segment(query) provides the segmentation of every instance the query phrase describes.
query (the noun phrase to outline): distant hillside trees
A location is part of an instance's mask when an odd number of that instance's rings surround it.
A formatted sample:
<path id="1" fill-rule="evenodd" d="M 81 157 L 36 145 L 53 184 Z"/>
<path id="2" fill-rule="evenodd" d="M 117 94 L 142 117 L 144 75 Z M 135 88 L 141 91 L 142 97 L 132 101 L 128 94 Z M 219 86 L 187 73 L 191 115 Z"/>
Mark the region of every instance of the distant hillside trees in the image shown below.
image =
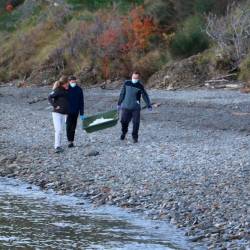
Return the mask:
<path id="1" fill-rule="evenodd" d="M 246 56 L 248 54 L 250 47 L 250 3 L 243 6 L 233 4 L 228 7 L 225 15 L 221 17 L 216 16 L 218 15 L 210 14 L 207 18 L 207 24 L 206 31 L 210 38 L 218 45 L 222 52 L 230 55 L 235 63 L 236 68 Z"/>
<path id="2" fill-rule="evenodd" d="M 5 2 L 7 3 L 6 4 L 5 6 L 6 10 L 10 12 L 14 10 L 13 9 L 24 2 L 24 0 L 9 0 Z"/>

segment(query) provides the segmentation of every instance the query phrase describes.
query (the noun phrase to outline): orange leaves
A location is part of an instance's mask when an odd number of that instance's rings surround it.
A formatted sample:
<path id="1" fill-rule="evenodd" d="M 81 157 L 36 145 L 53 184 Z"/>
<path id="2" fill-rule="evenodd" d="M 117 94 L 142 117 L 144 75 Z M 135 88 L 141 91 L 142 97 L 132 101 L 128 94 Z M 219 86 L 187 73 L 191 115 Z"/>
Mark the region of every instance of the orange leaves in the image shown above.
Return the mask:
<path id="1" fill-rule="evenodd" d="M 111 28 L 103 32 L 99 38 L 98 39 L 98 43 L 101 47 L 105 49 L 106 48 L 115 44 L 116 44 L 118 37 L 119 32 L 116 30 Z"/>
<path id="2" fill-rule="evenodd" d="M 143 7 L 138 7 L 131 10 L 131 11 L 127 16 L 121 17 L 117 21 L 117 26 L 112 25 L 108 26 L 106 30 L 105 29 L 97 39 L 97 44 L 103 49 L 107 48 L 111 46 L 117 46 L 119 43 L 118 49 L 122 52 L 126 53 L 132 50 L 143 50 L 147 48 L 149 44 L 149 40 L 152 34 L 156 33 L 156 25 L 155 25 L 152 17 L 145 15 L 145 11 L 144 11 Z M 108 16 L 105 18 L 105 22 L 110 23 L 112 22 L 112 16 Z"/>
<path id="3" fill-rule="evenodd" d="M 12 4 L 7 4 L 6 7 L 6 11 L 8 12 L 12 12 L 14 8 Z"/>
<path id="4" fill-rule="evenodd" d="M 133 47 L 137 49 L 145 49 L 147 48 L 150 36 L 156 31 L 156 27 L 153 21 L 153 18 L 149 16 L 146 16 L 143 7 L 137 7 L 131 11 L 130 16 L 125 22 L 125 28 L 127 27 L 126 33 L 128 34 L 129 42 L 128 40 L 129 46 L 129 47 Z"/>
<path id="5" fill-rule="evenodd" d="M 96 51 L 98 56 L 101 60 L 101 64 L 102 72 L 104 79 L 108 79 L 110 74 L 110 66 L 114 60 L 119 60 L 121 61 L 129 55 L 136 54 L 143 52 L 144 53 L 149 46 L 150 37 L 156 32 L 156 25 L 155 25 L 152 17 L 146 15 L 143 7 L 136 7 L 129 12 L 126 16 L 121 16 L 114 11 L 107 13 L 99 13 L 96 19 L 96 40 Z"/>

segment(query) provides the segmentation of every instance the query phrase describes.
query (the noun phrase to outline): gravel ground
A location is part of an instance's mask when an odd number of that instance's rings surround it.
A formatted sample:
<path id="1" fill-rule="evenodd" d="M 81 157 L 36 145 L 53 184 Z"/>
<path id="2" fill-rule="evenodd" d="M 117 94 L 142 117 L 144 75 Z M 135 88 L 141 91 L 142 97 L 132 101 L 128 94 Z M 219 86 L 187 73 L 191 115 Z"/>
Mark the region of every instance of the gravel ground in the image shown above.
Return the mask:
<path id="1" fill-rule="evenodd" d="M 0 88 L 0 175 L 19 178 L 38 185 L 45 189 L 52 188 L 60 193 L 75 193 L 89 199 L 96 205 L 107 204 L 119 206 L 137 212 L 142 212 L 153 218 L 162 218 L 185 230 L 191 241 L 200 243 L 207 249 L 250 249 L 250 181 L 250 140 L 250 114 L 244 114 L 250 111 L 250 96 L 235 91 L 213 90 L 189 90 L 172 92 L 153 90 L 149 92 L 153 101 L 162 104 L 151 112 L 143 110 L 139 144 L 133 144 L 130 133 L 125 143 L 119 140 L 120 126 L 92 134 L 86 134 L 78 124 L 76 147 L 69 150 L 65 139 L 65 153 L 58 155 L 54 154 L 53 145 L 53 129 L 50 109 L 46 99 L 49 89 L 45 87 L 19 88 L 9 86 Z M 85 91 L 87 114 L 104 111 L 116 106 L 116 102 L 119 91 L 113 90 L 90 89 Z"/>

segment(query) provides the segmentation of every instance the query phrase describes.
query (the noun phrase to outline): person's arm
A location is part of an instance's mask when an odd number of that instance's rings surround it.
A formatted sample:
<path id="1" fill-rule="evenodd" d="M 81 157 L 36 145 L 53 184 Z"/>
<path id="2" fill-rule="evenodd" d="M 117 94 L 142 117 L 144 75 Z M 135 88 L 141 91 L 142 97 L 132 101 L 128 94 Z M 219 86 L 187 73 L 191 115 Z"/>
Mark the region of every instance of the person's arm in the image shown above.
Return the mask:
<path id="1" fill-rule="evenodd" d="M 152 108 L 151 102 L 147 92 L 143 86 L 142 87 L 142 95 L 143 99 L 147 106 L 147 108 Z"/>
<path id="2" fill-rule="evenodd" d="M 84 116 L 84 97 L 82 89 L 80 87 L 80 116 Z"/>
<path id="3" fill-rule="evenodd" d="M 54 107 L 56 107 L 55 100 L 58 96 L 58 91 L 56 90 L 54 90 L 49 94 L 48 99 L 49 103 Z"/>
<path id="4" fill-rule="evenodd" d="M 125 97 L 126 93 L 126 85 L 125 82 L 122 88 L 118 102 L 118 106 L 120 106 L 122 103 Z"/>

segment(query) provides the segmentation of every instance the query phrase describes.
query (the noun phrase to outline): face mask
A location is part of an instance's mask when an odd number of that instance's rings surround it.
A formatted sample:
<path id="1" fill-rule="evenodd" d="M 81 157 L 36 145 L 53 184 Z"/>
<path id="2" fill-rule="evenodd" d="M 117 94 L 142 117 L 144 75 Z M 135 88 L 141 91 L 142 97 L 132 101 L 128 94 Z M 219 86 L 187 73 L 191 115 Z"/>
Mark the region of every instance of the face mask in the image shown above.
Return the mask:
<path id="1" fill-rule="evenodd" d="M 74 82 L 70 82 L 70 85 L 73 89 L 76 85 L 76 83 Z"/>
<path id="2" fill-rule="evenodd" d="M 132 79 L 132 83 L 135 84 L 139 82 L 139 80 L 137 79 Z"/>

